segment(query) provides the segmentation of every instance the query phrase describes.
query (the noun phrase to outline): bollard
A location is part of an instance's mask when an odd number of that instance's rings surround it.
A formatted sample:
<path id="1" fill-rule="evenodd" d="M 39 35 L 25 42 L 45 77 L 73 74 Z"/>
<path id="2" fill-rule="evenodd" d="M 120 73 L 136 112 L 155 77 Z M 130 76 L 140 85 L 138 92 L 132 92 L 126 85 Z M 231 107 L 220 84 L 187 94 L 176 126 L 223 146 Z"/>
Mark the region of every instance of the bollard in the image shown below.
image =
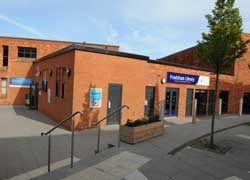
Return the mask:
<path id="1" fill-rule="evenodd" d="M 239 114 L 240 118 L 242 116 L 243 106 L 243 98 L 241 98 L 240 101 Z"/>
<path id="2" fill-rule="evenodd" d="M 195 102 L 193 108 L 194 106 L 192 116 L 192 123 L 195 124 L 196 122 L 196 115 L 197 111 L 196 113 L 197 109 L 197 99 L 195 99 Z"/>
<path id="3" fill-rule="evenodd" d="M 219 120 L 221 118 L 222 112 L 222 99 L 220 97 L 219 102 Z"/>
<path id="4" fill-rule="evenodd" d="M 165 106 L 165 102 L 164 101 L 160 103 L 160 120 L 164 120 L 164 114 Z"/>

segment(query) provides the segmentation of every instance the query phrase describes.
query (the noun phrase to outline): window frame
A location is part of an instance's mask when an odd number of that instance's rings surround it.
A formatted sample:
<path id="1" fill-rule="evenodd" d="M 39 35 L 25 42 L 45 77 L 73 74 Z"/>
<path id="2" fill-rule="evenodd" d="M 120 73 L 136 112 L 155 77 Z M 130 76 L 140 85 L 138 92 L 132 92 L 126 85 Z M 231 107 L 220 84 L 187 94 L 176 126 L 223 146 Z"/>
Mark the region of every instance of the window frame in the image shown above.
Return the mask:
<path id="1" fill-rule="evenodd" d="M 59 67 L 57 68 L 56 69 L 56 76 L 55 87 L 56 85 L 55 90 L 55 96 L 60 98 L 63 99 L 64 99 L 65 95 L 64 97 L 65 93 L 65 84 L 64 79 L 66 68 L 64 67 Z"/>
<path id="2" fill-rule="evenodd" d="M 37 58 L 37 48 L 31 47 L 23 47 L 19 46 L 18 49 L 18 51 L 17 55 L 19 59 L 31 59 L 33 60 Z"/>
<path id="3" fill-rule="evenodd" d="M 8 67 L 8 62 L 9 50 L 9 46 L 5 45 L 2 46 L 3 50 L 3 58 L 2 67 Z"/>

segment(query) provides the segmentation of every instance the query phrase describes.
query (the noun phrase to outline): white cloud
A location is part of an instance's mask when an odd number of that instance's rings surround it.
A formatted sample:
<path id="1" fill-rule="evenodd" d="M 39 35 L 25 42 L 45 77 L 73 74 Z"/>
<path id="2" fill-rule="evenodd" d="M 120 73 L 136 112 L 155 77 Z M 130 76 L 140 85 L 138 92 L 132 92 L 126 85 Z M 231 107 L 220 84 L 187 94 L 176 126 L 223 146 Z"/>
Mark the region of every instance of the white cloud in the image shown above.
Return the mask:
<path id="1" fill-rule="evenodd" d="M 0 20 L 1 20 L 15 26 L 20 29 L 24 30 L 24 31 L 37 36 L 42 38 L 47 37 L 46 35 L 40 32 L 34 28 L 30 26 L 26 25 L 23 24 L 15 20 L 4 15 L 1 15 L 0 13 Z"/>

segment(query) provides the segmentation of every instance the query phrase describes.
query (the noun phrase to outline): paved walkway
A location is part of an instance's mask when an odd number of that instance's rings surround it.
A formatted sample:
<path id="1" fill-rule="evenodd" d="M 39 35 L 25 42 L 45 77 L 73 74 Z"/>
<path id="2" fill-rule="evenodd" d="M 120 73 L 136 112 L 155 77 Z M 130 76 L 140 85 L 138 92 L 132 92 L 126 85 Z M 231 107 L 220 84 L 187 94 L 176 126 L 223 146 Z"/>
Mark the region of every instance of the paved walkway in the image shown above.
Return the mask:
<path id="1" fill-rule="evenodd" d="M 174 156 L 169 156 L 168 152 L 186 142 L 209 132 L 210 128 L 210 120 L 200 120 L 195 124 L 191 124 L 189 119 L 168 119 L 166 122 L 166 131 L 164 135 L 132 146 L 127 144 L 121 143 L 121 148 L 117 148 L 107 149 L 106 143 L 111 143 L 115 144 L 117 141 L 117 131 L 114 129 L 106 128 L 102 131 L 101 148 L 101 153 L 97 155 L 93 154 L 96 146 L 96 129 L 86 130 L 76 134 L 75 145 L 75 158 L 76 162 L 73 169 L 70 169 L 67 162 L 70 155 L 70 133 L 62 128 L 58 130 L 52 138 L 52 167 L 54 171 L 50 173 L 46 173 L 47 156 L 47 137 L 40 137 L 40 133 L 52 127 L 55 123 L 36 111 L 31 111 L 27 110 L 23 107 L 17 107 L 5 106 L 0 108 L 2 126 L 0 128 L 0 179 L 51 179 L 55 180 L 60 179 L 146 179 L 170 179 L 174 180 L 183 179 L 187 180 L 192 179 L 223 179 L 230 178 L 234 176 L 243 179 L 250 179 L 249 173 L 250 167 L 248 162 L 250 141 L 247 137 L 250 137 L 250 127 L 244 126 L 233 129 L 216 135 L 216 140 L 223 140 L 228 139 L 232 140 L 234 149 L 225 156 L 216 155 L 195 149 L 186 148 Z M 224 128 L 244 122 L 250 121 L 250 116 L 227 116 L 215 122 L 216 129 Z M 212 164 L 218 164 L 224 170 L 220 172 L 220 168 Z M 104 166 L 111 167 L 107 169 L 103 169 Z M 229 167 L 228 161 L 232 162 Z M 245 169 L 239 169 L 244 166 Z"/>

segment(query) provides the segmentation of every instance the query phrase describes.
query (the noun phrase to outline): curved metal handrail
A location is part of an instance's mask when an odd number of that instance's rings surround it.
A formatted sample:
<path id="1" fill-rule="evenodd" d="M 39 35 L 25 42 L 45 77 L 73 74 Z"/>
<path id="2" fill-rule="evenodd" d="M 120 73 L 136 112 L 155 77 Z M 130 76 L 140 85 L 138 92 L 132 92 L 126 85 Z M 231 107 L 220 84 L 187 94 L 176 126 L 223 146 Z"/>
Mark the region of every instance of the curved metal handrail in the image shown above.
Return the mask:
<path id="1" fill-rule="evenodd" d="M 122 109 L 126 107 L 128 110 L 129 108 L 129 106 L 125 105 L 124 105 L 120 107 L 115 110 L 102 119 L 97 122 L 91 124 L 94 125 L 98 125 L 99 124 L 106 119 L 110 117 L 121 110 Z"/>
<path id="2" fill-rule="evenodd" d="M 97 145 L 97 149 L 95 151 L 96 154 L 99 153 L 100 141 L 100 136 L 101 132 L 100 132 L 101 130 L 100 123 L 106 119 L 110 117 L 116 113 L 119 112 L 124 108 L 130 109 L 128 108 L 130 107 L 126 105 L 122 105 L 122 106 L 112 112 L 102 119 L 95 123 L 92 123 L 92 125 L 98 125 L 98 134 Z M 118 143 L 118 147 L 120 147 L 120 134 L 121 122 L 119 122 L 119 136 Z"/>
<path id="3" fill-rule="evenodd" d="M 42 131 L 41 136 L 44 136 L 50 134 L 52 132 L 67 121 L 69 120 L 79 113 L 82 117 L 83 113 L 82 111 L 76 111 L 76 112 L 68 116 L 54 127 L 45 133 L 43 133 Z"/>
<path id="4" fill-rule="evenodd" d="M 71 168 L 73 168 L 74 149 L 74 121 L 73 117 L 78 114 L 81 114 L 79 115 L 83 116 L 83 112 L 81 111 L 77 111 L 72 114 L 68 116 L 63 120 L 51 129 L 45 133 L 43 133 L 42 131 L 41 136 L 47 136 L 48 134 L 48 172 L 50 172 L 51 155 L 51 133 L 60 126 L 66 122 L 66 121 L 71 120 L 71 128 L 72 132 L 71 141 Z"/>

